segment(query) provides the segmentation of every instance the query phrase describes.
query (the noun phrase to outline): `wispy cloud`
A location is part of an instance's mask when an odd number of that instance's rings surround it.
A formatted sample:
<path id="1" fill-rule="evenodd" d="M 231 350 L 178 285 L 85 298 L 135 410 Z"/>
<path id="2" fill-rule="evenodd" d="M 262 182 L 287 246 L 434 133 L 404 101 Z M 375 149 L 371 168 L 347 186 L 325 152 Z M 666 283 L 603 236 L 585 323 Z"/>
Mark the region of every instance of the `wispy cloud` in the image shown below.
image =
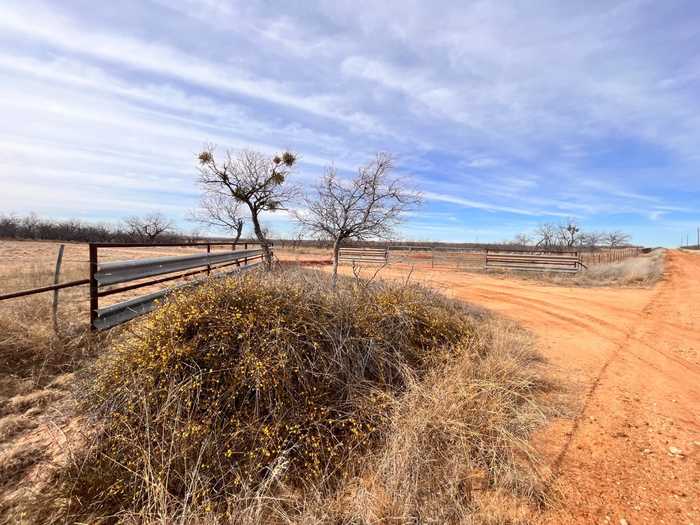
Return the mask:
<path id="1" fill-rule="evenodd" d="M 267 3 L 242 3 L 223 0 L 125 1 L 105 9 L 36 0 L 6 0 L 0 7 L 0 176 L 2 209 L 67 214 L 79 208 L 83 216 L 116 217 L 157 205 L 180 219 L 197 201 L 194 156 L 205 142 L 233 148 L 250 147 L 269 152 L 288 146 L 303 155 L 297 181 L 309 185 L 330 162 L 347 176 L 379 150 L 395 153 L 398 171 L 424 190 L 427 202 L 422 214 L 409 215 L 404 234 L 458 239 L 462 236 L 496 240 L 542 221 L 572 216 L 594 228 L 625 227 L 640 238 L 677 243 L 674 228 L 698 221 L 700 117 L 700 63 L 694 50 L 700 45 L 700 7 L 686 0 L 677 5 L 619 0 L 600 4 L 547 0 L 528 7 L 517 2 L 433 3 L 365 2 L 303 3 L 290 10 Z M 292 228 L 286 216 L 274 217 L 276 229 Z"/>
<path id="2" fill-rule="evenodd" d="M 540 216 L 569 217 L 571 214 L 554 211 L 531 209 L 513 207 L 505 206 L 458 197 L 450 195 L 436 193 L 428 191 L 423 193 L 424 197 L 429 200 L 456 204 L 460 206 L 492 212 L 501 212 L 519 215 Z"/>

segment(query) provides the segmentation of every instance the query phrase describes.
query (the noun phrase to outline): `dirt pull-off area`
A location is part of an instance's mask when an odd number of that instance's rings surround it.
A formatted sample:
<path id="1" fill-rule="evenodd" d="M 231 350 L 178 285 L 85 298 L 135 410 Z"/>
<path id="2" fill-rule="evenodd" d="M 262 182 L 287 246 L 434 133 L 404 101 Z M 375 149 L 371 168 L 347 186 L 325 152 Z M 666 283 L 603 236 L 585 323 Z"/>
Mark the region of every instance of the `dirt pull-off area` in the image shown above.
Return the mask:
<path id="1" fill-rule="evenodd" d="M 560 506 L 544 515 L 543 523 L 700 524 L 700 255 L 669 251 L 664 278 L 654 289 L 577 288 L 543 285 L 535 282 L 498 279 L 483 275 L 434 270 L 414 270 L 412 278 L 426 281 L 448 294 L 484 306 L 521 322 L 538 336 L 541 350 L 576 391 L 578 402 L 573 420 L 556 422 L 539 435 L 535 445 L 543 451 L 553 484 L 564 494 Z M 392 267 L 382 272 L 386 277 L 404 272 Z"/>

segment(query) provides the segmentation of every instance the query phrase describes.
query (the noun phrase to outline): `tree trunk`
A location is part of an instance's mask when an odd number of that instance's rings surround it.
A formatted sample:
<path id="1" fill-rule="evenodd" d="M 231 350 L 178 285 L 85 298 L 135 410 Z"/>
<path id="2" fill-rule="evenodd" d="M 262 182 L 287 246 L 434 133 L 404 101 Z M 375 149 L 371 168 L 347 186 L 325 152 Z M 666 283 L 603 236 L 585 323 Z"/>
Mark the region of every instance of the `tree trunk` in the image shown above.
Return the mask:
<path id="1" fill-rule="evenodd" d="M 338 264 L 339 256 L 340 243 L 340 239 L 335 239 L 333 246 L 333 251 L 332 282 L 332 287 L 335 289 L 337 281 Z"/>
<path id="2" fill-rule="evenodd" d="M 262 231 L 258 218 L 257 211 L 255 210 L 249 205 L 251 213 L 251 217 L 254 227 L 254 231 L 262 249 L 263 253 L 264 263 L 267 270 L 271 270 L 272 266 L 272 252 L 270 248 L 269 242 Z"/>
<path id="3" fill-rule="evenodd" d="M 237 245 L 240 239 L 242 234 L 243 225 L 241 222 L 235 229 L 236 234 L 234 242 L 234 245 Z"/>

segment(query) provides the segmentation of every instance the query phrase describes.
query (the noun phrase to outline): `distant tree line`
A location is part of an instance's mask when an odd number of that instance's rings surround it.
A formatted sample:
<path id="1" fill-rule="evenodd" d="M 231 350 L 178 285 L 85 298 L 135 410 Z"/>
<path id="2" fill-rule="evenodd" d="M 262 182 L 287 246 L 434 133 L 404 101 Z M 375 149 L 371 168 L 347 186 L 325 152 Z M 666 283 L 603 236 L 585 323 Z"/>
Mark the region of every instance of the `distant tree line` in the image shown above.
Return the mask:
<path id="1" fill-rule="evenodd" d="M 631 235 L 619 230 L 607 231 L 587 231 L 582 228 L 575 219 L 569 219 L 559 223 L 544 223 L 537 226 L 532 233 L 519 233 L 510 244 L 526 247 L 530 246 L 549 249 L 560 248 L 584 248 L 593 249 L 601 247 L 614 248 L 630 246 Z"/>
<path id="2" fill-rule="evenodd" d="M 24 216 L 12 215 L 0 215 L 0 238 L 15 239 L 54 240 L 85 242 L 130 242 L 139 243 L 172 242 L 188 242 L 197 238 L 197 234 L 186 234 L 175 229 L 173 222 L 160 213 L 152 213 L 141 216 L 131 216 L 116 224 L 94 223 L 73 219 L 64 220 L 43 218 L 34 213 Z"/>

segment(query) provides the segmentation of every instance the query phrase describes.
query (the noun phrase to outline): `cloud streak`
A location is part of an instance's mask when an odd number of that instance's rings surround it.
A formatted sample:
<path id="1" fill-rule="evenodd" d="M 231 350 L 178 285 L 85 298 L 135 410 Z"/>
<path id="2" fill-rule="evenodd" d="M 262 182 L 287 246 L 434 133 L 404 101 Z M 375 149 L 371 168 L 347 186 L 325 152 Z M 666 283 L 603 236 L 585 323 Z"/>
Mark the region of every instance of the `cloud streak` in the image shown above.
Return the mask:
<path id="1" fill-rule="evenodd" d="M 168 211 L 180 220 L 197 201 L 194 156 L 205 142 L 233 148 L 250 147 L 270 152 L 289 147 L 302 154 L 298 181 L 309 186 L 331 162 L 346 176 L 381 150 L 395 153 L 398 170 L 426 193 L 425 214 L 409 217 L 404 233 L 459 237 L 459 231 L 478 231 L 492 241 L 539 222 L 574 216 L 594 228 L 625 227 L 638 237 L 671 244 L 677 242 L 671 226 L 698 221 L 700 125 L 700 63 L 694 50 L 700 45 L 700 7 L 682 0 L 679 6 L 631 1 L 566 3 L 547 0 L 525 8 L 519 2 L 410 4 L 394 2 L 304 3 L 291 11 L 275 5 L 208 0 L 125 2 L 101 10 L 70 3 L 7 0 L 0 7 L 0 112 L 0 183 L 11 189 L 0 196 L 1 208 L 65 214 L 78 207 L 84 216 L 127 215 L 167 196 Z M 293 229 L 287 218 L 277 217 L 276 229 Z M 50 199 L 59 194 L 66 204 Z"/>

